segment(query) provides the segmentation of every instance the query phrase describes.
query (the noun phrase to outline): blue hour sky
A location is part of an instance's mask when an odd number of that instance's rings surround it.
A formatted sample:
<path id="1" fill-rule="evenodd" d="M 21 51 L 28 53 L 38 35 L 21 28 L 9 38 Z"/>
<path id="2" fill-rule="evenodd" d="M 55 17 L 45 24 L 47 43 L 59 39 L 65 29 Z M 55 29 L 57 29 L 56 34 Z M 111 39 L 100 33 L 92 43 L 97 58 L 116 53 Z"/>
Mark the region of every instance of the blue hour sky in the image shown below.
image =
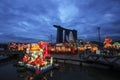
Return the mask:
<path id="1" fill-rule="evenodd" d="M 114 40 L 119 40 L 120 38 L 120 0 L 0 0 L 0 43 L 6 43 L 11 41 L 24 42 L 35 42 L 41 40 L 50 41 L 50 35 L 52 35 L 52 39 L 54 43 L 56 39 L 56 28 L 53 27 L 54 24 L 63 26 L 64 28 L 71 29 L 76 29 L 78 32 L 78 39 L 82 39 L 86 41 L 90 40 L 90 41 L 94 40 L 97 41 L 98 39 L 98 34 L 97 27 L 100 26 L 101 28 L 101 39 L 103 40 L 106 35 L 107 35 L 113 39 Z"/>

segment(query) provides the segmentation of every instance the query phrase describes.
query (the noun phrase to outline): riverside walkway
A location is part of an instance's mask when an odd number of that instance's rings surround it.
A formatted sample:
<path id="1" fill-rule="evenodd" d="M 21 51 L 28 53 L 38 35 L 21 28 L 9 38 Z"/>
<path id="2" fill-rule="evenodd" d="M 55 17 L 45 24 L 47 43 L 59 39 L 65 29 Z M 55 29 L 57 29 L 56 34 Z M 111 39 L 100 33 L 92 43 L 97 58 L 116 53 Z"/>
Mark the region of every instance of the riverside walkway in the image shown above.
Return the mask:
<path id="1" fill-rule="evenodd" d="M 104 65 L 102 66 L 107 66 L 113 68 L 115 67 L 120 68 L 120 56 L 118 55 L 110 55 L 96 54 L 88 53 L 84 53 L 80 56 L 79 54 L 74 55 L 66 54 L 52 54 L 54 62 L 61 62 L 74 64 L 81 65 L 84 63 L 97 64 Z M 0 55 L 10 56 L 22 54 L 21 55 L 25 54 L 24 53 L 24 51 L 0 51 Z"/>
<path id="2" fill-rule="evenodd" d="M 120 56 L 116 56 L 118 55 L 114 56 L 108 55 L 94 54 L 83 54 L 85 55 L 80 57 L 79 55 L 69 55 L 55 54 L 51 55 L 53 56 L 54 62 L 58 62 L 69 63 L 73 64 L 82 65 L 83 63 L 98 64 L 105 66 L 107 66 L 111 68 L 117 68 L 115 67 L 120 68 Z"/>

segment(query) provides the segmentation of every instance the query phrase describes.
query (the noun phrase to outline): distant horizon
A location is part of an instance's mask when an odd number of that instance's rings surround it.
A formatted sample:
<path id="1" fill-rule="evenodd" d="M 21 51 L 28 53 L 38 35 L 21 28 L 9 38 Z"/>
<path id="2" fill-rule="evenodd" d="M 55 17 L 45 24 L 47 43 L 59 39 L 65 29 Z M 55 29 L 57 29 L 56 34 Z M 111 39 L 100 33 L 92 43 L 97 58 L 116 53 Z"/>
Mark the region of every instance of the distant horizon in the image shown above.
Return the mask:
<path id="1" fill-rule="evenodd" d="M 4 42 L 0 42 L 0 44 L 5 44 L 13 42 L 22 43 L 36 43 L 40 41 L 48 42 L 52 42 L 51 41 L 39 40 L 35 41 L 30 41 L 32 42 L 28 41 L 12 41 Z M 89 42 L 87 41 L 92 42 L 99 42 L 99 40 L 89 40 L 77 39 L 79 40 L 83 40 L 85 42 Z M 112 42 L 120 41 L 120 38 L 119 40 L 115 40 L 111 38 L 112 40 Z M 104 41 L 104 39 L 100 41 L 103 43 Z M 51 43 L 55 43 L 57 42 L 53 42 Z"/>

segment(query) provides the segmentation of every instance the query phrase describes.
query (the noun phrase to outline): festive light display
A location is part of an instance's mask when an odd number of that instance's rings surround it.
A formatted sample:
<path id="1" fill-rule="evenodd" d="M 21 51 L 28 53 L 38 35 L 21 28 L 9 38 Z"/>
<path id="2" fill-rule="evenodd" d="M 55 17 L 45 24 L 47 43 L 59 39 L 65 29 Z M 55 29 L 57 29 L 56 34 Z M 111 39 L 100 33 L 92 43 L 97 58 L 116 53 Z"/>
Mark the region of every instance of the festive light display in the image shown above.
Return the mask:
<path id="1" fill-rule="evenodd" d="M 92 52 L 94 52 L 98 50 L 98 46 L 95 44 L 89 43 L 91 42 L 86 42 L 85 44 L 81 41 L 76 41 L 78 42 L 63 43 L 56 43 L 55 45 L 51 46 L 49 46 L 49 51 L 52 53 L 59 54 L 57 53 L 62 54 L 77 54 L 77 52 L 86 52 L 84 51 L 88 50 Z"/>
<path id="2" fill-rule="evenodd" d="M 59 54 L 57 53 L 62 54 L 76 54 L 77 48 L 76 46 L 71 46 L 67 43 L 58 43 L 53 46 L 49 46 L 49 51 L 52 53 Z"/>
<path id="3" fill-rule="evenodd" d="M 42 42 L 41 40 L 41 42 L 30 44 L 28 44 L 26 52 L 28 54 L 25 54 L 23 58 L 18 62 L 20 66 L 21 66 L 31 69 L 31 70 L 36 72 L 38 75 L 39 71 L 42 72 L 46 71 L 52 68 L 53 66 L 53 60 L 51 59 L 53 59 L 50 54 L 48 50 L 48 43 L 46 42 Z M 45 59 L 47 58 L 45 57 L 51 57 L 49 61 Z"/>
<path id="4" fill-rule="evenodd" d="M 91 42 L 86 42 L 84 45 L 79 47 L 78 50 L 82 52 L 88 51 L 93 52 L 97 51 L 98 50 L 98 46 L 95 44 L 89 43 Z"/>
<path id="5" fill-rule="evenodd" d="M 118 42 L 114 42 L 112 46 L 114 47 L 112 48 L 119 49 L 120 49 L 120 43 Z"/>
<path id="6" fill-rule="evenodd" d="M 12 42 L 8 44 L 8 49 L 11 51 L 21 51 L 26 50 L 27 46 L 28 43 L 20 43 L 16 42 Z"/>
<path id="7" fill-rule="evenodd" d="M 109 48 L 113 45 L 111 45 L 112 39 L 107 36 L 104 41 L 104 48 Z"/>

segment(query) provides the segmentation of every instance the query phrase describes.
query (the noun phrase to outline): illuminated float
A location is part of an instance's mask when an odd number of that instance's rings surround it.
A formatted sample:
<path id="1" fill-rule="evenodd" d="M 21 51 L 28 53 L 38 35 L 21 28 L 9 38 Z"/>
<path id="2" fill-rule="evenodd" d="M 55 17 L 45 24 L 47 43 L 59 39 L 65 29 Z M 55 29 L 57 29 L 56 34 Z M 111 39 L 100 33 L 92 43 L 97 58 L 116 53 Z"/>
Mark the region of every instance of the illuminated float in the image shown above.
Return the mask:
<path id="1" fill-rule="evenodd" d="M 112 39 L 107 36 L 106 37 L 104 40 L 104 48 L 109 48 L 113 45 L 111 45 Z"/>
<path id="2" fill-rule="evenodd" d="M 114 47 L 112 48 L 119 49 L 120 49 L 120 43 L 118 42 L 114 42 L 112 46 Z"/>
<path id="3" fill-rule="evenodd" d="M 97 51 L 98 50 L 98 46 L 95 44 L 89 43 L 91 42 L 86 42 L 85 44 L 79 47 L 78 46 L 78 50 L 81 52 L 85 52 L 90 53 L 92 52 L 93 53 Z"/>
<path id="4" fill-rule="evenodd" d="M 85 47 L 86 50 L 91 50 L 91 49 L 92 46 L 90 42 L 86 42 Z"/>
<path id="5" fill-rule="evenodd" d="M 95 44 L 89 43 L 91 42 L 86 42 L 85 46 L 84 46 L 86 51 L 91 53 L 92 52 L 96 52 L 98 50 L 98 46 Z"/>
<path id="6" fill-rule="evenodd" d="M 14 42 L 10 42 L 9 44 L 8 42 L 8 47 L 9 51 L 22 51 L 26 50 L 27 46 L 28 43 L 24 43 Z"/>
<path id="7" fill-rule="evenodd" d="M 92 44 L 91 52 L 96 52 L 98 50 L 98 46 L 96 44 Z"/>
<path id="8" fill-rule="evenodd" d="M 48 43 L 46 42 L 41 42 L 43 41 L 36 43 L 28 44 L 28 49 L 27 47 L 26 53 L 22 59 L 18 62 L 19 66 L 22 66 L 29 70 L 30 70 L 36 73 L 37 74 L 43 73 L 53 68 L 53 59 L 50 54 L 48 50 Z M 47 57 L 51 58 L 47 60 Z"/>
<path id="9" fill-rule="evenodd" d="M 49 46 L 49 50 L 51 53 L 60 54 L 76 54 L 77 48 L 76 46 L 71 46 L 67 43 L 56 43 L 55 45 Z"/>
<path id="10" fill-rule="evenodd" d="M 120 42 L 114 42 L 112 45 L 112 52 L 117 53 L 118 56 L 120 56 Z"/>

